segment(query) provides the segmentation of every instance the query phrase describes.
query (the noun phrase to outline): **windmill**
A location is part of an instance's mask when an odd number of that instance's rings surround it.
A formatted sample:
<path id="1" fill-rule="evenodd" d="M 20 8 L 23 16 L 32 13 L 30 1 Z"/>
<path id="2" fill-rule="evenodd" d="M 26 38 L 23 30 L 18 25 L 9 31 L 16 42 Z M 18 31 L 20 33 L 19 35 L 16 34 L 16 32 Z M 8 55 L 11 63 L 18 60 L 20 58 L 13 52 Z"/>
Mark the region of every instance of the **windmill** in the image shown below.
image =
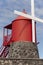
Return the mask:
<path id="1" fill-rule="evenodd" d="M 31 0 L 31 13 L 32 15 L 27 14 L 14 10 L 14 14 L 20 15 L 25 17 L 28 18 L 32 19 L 32 42 L 36 43 L 35 42 L 35 23 L 34 25 L 35 21 L 37 22 L 38 21 L 43 23 L 43 20 L 39 18 L 35 17 L 34 12 L 34 0 Z"/>

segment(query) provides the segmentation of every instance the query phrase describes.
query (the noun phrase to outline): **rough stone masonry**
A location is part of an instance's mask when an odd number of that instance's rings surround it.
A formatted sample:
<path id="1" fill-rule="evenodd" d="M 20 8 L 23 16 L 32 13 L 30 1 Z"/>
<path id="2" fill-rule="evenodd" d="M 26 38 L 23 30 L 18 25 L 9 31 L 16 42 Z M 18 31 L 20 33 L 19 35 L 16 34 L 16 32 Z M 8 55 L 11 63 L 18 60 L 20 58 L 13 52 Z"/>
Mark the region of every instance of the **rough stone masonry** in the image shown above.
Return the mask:
<path id="1" fill-rule="evenodd" d="M 10 58 L 9 59 L 7 58 L 8 59 L 4 58 L 0 58 L 0 65 L 43 65 L 43 59 L 31 59 L 33 58 L 25 59 L 16 59 L 12 58 L 14 59 Z"/>
<path id="2" fill-rule="evenodd" d="M 19 41 L 21 42 L 14 42 L 10 45 L 9 54 L 9 58 L 16 58 L 14 59 L 20 58 L 18 59 L 24 58 L 22 59 L 27 58 L 39 58 L 38 47 L 37 49 L 37 44 L 31 42 L 25 41 L 26 42 Z"/>
<path id="3" fill-rule="evenodd" d="M 0 58 L 0 65 L 43 65 L 43 59 L 39 59 L 39 55 L 37 45 L 38 44 L 30 42 L 24 41 L 26 42 L 19 41 L 21 42 L 13 42 L 10 46 L 8 58 Z"/>

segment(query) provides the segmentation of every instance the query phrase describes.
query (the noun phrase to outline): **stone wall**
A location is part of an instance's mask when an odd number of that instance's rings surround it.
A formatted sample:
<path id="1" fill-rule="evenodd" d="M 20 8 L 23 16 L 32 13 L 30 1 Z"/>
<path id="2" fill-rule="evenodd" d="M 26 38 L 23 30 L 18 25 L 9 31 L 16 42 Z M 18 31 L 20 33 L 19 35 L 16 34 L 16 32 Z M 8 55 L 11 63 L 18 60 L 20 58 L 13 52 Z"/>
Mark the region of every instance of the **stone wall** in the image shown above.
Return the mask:
<path id="1" fill-rule="evenodd" d="M 38 50 L 37 45 L 36 43 L 28 42 L 27 41 L 23 42 L 19 41 L 21 42 L 14 42 L 10 45 L 9 54 L 9 58 L 20 58 L 18 59 L 25 58 L 39 58 Z"/>
<path id="2" fill-rule="evenodd" d="M 33 58 L 25 59 L 16 59 L 12 58 L 14 59 L 10 58 L 6 59 L 7 58 L 2 59 L 4 58 L 0 58 L 0 65 L 43 65 L 43 59 L 31 59 Z"/>
<path id="3" fill-rule="evenodd" d="M 36 43 L 28 42 L 24 41 L 26 42 L 13 42 L 10 46 L 8 58 L 0 58 L 0 65 L 43 65 L 43 59 L 39 59 L 39 57 L 37 45 Z"/>

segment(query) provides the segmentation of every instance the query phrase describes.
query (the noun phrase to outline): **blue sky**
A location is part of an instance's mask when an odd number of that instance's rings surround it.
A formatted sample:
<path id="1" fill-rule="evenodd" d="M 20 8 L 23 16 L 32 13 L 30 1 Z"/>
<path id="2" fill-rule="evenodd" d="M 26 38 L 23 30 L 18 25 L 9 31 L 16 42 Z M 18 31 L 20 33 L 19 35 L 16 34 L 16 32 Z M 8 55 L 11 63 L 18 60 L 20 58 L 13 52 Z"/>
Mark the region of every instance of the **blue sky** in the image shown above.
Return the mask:
<path id="1" fill-rule="evenodd" d="M 31 14 L 31 2 L 30 1 L 32 0 L 0 0 L 0 47 L 2 45 L 3 39 L 3 27 L 8 24 L 12 22 L 11 21 L 15 19 L 16 15 L 14 15 L 14 11 L 15 9 L 21 11 L 24 9 L 25 9 L 28 14 Z M 36 27 L 37 25 L 36 29 L 37 27 L 37 41 L 40 42 L 38 45 L 39 52 L 40 58 L 43 58 L 43 23 L 40 23 L 38 21 Z M 43 0 L 35 0 L 35 16 L 36 16 L 43 19 Z"/>

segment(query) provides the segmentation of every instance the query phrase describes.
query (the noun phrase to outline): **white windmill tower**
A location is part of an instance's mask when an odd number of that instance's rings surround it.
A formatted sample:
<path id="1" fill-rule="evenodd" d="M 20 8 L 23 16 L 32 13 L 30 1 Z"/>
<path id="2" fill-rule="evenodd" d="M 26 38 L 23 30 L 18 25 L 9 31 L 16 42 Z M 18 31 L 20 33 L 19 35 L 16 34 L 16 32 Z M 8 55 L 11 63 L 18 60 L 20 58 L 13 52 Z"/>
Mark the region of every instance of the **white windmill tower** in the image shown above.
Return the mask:
<path id="1" fill-rule="evenodd" d="M 28 18 L 32 19 L 32 42 L 36 43 L 35 42 L 35 23 L 34 25 L 35 21 L 38 22 L 36 21 L 41 22 L 43 22 L 43 20 L 36 17 L 35 18 L 34 11 L 34 0 L 31 0 L 31 14 L 33 15 L 25 14 L 24 13 L 14 10 L 14 14 L 20 15 L 25 17 Z"/>

